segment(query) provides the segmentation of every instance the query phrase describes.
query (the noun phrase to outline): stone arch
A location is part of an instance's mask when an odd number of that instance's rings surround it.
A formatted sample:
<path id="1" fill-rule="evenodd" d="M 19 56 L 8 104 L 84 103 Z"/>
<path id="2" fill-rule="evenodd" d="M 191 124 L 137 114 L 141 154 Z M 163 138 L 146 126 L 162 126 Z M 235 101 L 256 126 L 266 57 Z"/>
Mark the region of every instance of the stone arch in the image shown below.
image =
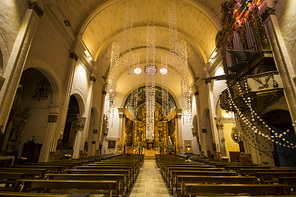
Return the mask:
<path id="1" fill-rule="evenodd" d="M 45 62 L 41 60 L 35 59 L 28 59 L 26 62 L 25 69 L 34 68 L 38 70 L 44 74 L 48 79 L 52 87 L 53 91 L 55 94 L 53 102 L 55 102 L 52 104 L 59 104 L 60 102 L 61 90 L 63 86 L 62 82 L 59 80 L 59 76 L 56 73 L 52 66 L 49 65 Z"/>
<path id="2" fill-rule="evenodd" d="M 1 150 L 10 150 L 11 152 L 6 154 L 12 154 L 17 157 L 21 156 L 26 157 L 28 162 L 38 162 L 39 154 L 41 150 L 37 151 L 36 155 L 30 153 L 29 155 L 25 155 L 25 149 L 22 149 L 22 145 L 28 141 L 34 139 L 35 143 L 42 144 L 46 144 L 46 142 L 52 140 L 45 138 L 48 132 L 48 116 L 50 112 L 50 108 L 49 106 L 52 102 L 55 93 L 54 92 L 49 78 L 42 72 L 36 68 L 29 68 L 23 71 L 10 113 L 8 121 L 6 126 L 5 135 L 2 145 Z"/>
<path id="3" fill-rule="evenodd" d="M 77 99 L 79 107 L 79 115 L 80 117 L 83 116 L 83 115 L 85 111 L 85 104 L 83 99 L 81 95 L 77 93 L 75 93 L 70 96 L 73 96 Z"/>
<path id="4" fill-rule="evenodd" d="M 53 95 L 52 99 L 51 104 L 59 104 L 60 102 L 60 86 L 57 80 L 57 76 L 54 75 L 52 71 L 46 68 L 37 66 L 29 66 L 31 67 L 27 67 L 24 71 L 32 68 L 37 70 L 43 74 L 47 79 L 49 82 L 52 89 Z"/>

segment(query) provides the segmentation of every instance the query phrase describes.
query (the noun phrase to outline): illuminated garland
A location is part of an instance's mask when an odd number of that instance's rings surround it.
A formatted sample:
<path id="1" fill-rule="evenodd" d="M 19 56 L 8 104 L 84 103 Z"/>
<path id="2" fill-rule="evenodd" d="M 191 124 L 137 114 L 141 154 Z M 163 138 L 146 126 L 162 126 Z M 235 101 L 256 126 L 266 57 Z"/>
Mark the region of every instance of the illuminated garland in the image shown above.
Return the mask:
<path id="1" fill-rule="evenodd" d="M 182 100 L 182 111 L 183 123 L 191 123 L 192 116 L 191 111 L 191 102 L 189 86 L 190 85 L 189 81 L 189 77 L 188 73 L 186 69 L 188 65 L 187 56 L 187 50 L 186 41 L 184 40 L 178 41 L 178 34 L 177 11 L 177 1 L 175 0 L 171 0 L 168 9 L 169 32 L 170 44 L 170 63 L 178 72 L 180 76 L 180 80 Z M 181 66 L 184 65 L 186 66 Z"/>
<path id="2" fill-rule="evenodd" d="M 113 121 L 115 110 L 115 99 L 117 82 L 118 70 L 118 63 L 120 51 L 120 47 L 118 42 L 113 42 L 112 45 L 111 53 L 110 64 L 109 74 L 107 82 L 107 93 L 105 101 L 105 112 L 107 119 L 107 127 L 111 126 L 112 128 L 113 126 Z M 109 121 L 111 121 L 111 125 L 109 125 Z"/>
<path id="3" fill-rule="evenodd" d="M 247 118 L 245 116 L 241 111 L 235 104 L 232 98 L 232 96 L 228 87 L 227 89 L 228 97 L 228 101 L 230 105 L 231 110 L 232 109 L 234 108 L 239 116 L 250 129 L 256 134 L 274 142 L 279 145 L 285 147 L 295 149 L 296 147 L 292 142 L 286 141 L 286 139 L 281 137 L 285 134 L 287 133 L 285 131 L 283 134 L 279 134 L 277 133 L 267 125 L 257 113 L 252 109 L 251 104 L 251 99 L 249 96 L 247 99 L 243 97 L 244 102 L 246 103 L 249 108 L 251 112 L 251 117 L 252 117 L 251 121 Z M 274 133 L 274 136 L 270 136 L 269 134 L 265 134 L 258 129 L 256 125 L 251 122 L 254 122 L 255 120 L 256 117 L 271 133 Z M 282 138 L 282 140 L 286 143 L 282 143 L 274 140 L 273 138 Z M 238 89 L 240 93 L 239 93 L 242 97 L 242 90 L 238 82 Z M 247 84 L 246 80 L 245 82 L 245 86 L 247 91 L 248 91 Z"/>
<path id="4" fill-rule="evenodd" d="M 122 46 L 122 50 L 121 67 L 124 73 L 127 69 L 128 70 L 128 74 L 130 74 L 129 71 L 130 66 L 132 62 L 131 51 L 132 41 L 132 37 L 133 19 L 133 6 L 131 2 L 131 0 L 126 0 L 125 9 L 124 24 L 123 31 Z"/>
<path id="5" fill-rule="evenodd" d="M 179 63 L 178 55 L 179 51 L 178 40 L 178 33 L 177 18 L 176 13 L 177 1 L 175 0 L 170 0 L 170 2 L 168 8 L 168 14 L 169 30 L 169 34 L 170 52 L 170 63 L 174 69 L 175 67 L 178 71 L 181 66 Z"/>
<path id="6" fill-rule="evenodd" d="M 139 54 L 137 54 L 133 56 L 133 60 L 134 64 L 133 68 L 134 72 L 133 77 L 133 83 L 136 84 L 136 87 L 134 91 L 133 90 L 132 100 L 131 102 L 133 106 L 132 105 L 134 115 L 136 120 L 137 116 L 137 110 L 138 104 L 137 100 L 138 94 L 138 90 L 139 86 L 138 86 L 140 74 L 142 72 L 140 72 L 141 69 L 139 67 Z M 138 70 L 139 68 L 140 70 Z"/>
<path id="7" fill-rule="evenodd" d="M 152 73 L 148 74 L 146 71 L 146 139 L 151 140 L 155 139 L 154 138 L 154 122 L 155 102 L 155 75 Z M 147 29 L 147 43 L 146 64 L 146 68 L 148 67 L 155 66 L 155 26 L 149 26 L 148 24 Z"/>
<path id="8" fill-rule="evenodd" d="M 168 67 L 167 56 L 163 57 L 162 55 L 161 60 L 161 67 L 160 71 L 161 75 L 162 89 L 162 101 L 163 115 L 163 119 L 164 117 L 165 119 L 169 112 L 169 103 L 168 86 L 168 76 L 167 71 L 168 73 Z"/>
<path id="9" fill-rule="evenodd" d="M 179 54 L 180 58 L 180 64 L 184 64 L 186 66 L 182 66 L 179 70 L 181 87 L 182 101 L 182 111 L 183 123 L 190 123 L 190 125 L 192 120 L 191 105 L 191 100 L 190 93 L 191 95 L 189 79 L 189 75 L 186 68 L 188 67 L 187 54 L 187 47 L 186 42 L 185 40 L 181 40 L 179 44 L 180 50 Z"/>

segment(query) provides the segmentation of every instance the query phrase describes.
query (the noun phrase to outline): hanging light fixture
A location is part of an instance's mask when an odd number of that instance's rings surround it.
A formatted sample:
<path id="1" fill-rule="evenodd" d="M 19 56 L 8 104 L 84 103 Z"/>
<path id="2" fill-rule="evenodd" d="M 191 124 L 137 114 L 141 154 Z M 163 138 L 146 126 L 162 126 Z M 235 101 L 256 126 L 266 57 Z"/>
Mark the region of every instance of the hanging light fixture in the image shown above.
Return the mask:
<path id="1" fill-rule="evenodd" d="M 162 75 L 161 74 L 162 91 L 162 101 L 163 117 L 165 119 L 169 112 L 169 103 L 168 86 L 168 74 L 167 76 L 168 69 L 167 71 L 168 65 L 167 65 L 168 63 L 167 56 L 162 56 L 161 59 L 161 67 L 160 72 Z"/>
<path id="2" fill-rule="evenodd" d="M 115 99 L 117 82 L 119 57 L 120 51 L 120 47 L 118 42 L 114 42 L 112 43 L 111 54 L 110 63 L 109 74 L 107 82 L 107 92 L 105 102 L 105 112 L 107 119 L 107 125 L 113 127 L 113 121 L 115 110 Z M 111 122 L 111 125 L 108 123 Z"/>
<path id="3" fill-rule="evenodd" d="M 128 70 L 128 74 L 130 74 L 129 71 L 130 66 L 132 63 L 131 49 L 132 43 L 132 37 L 133 19 L 133 5 L 131 2 L 131 0 L 126 0 L 125 5 L 124 25 L 123 29 L 122 46 L 122 50 L 121 67 L 123 71 L 123 72 L 127 70 Z"/>
<path id="4" fill-rule="evenodd" d="M 153 140 L 154 138 L 154 122 L 155 102 L 155 75 L 157 71 L 157 70 L 155 66 L 155 26 L 149 26 L 148 24 L 147 29 L 147 43 L 146 64 L 145 70 L 146 74 L 146 139 L 149 140 Z"/>

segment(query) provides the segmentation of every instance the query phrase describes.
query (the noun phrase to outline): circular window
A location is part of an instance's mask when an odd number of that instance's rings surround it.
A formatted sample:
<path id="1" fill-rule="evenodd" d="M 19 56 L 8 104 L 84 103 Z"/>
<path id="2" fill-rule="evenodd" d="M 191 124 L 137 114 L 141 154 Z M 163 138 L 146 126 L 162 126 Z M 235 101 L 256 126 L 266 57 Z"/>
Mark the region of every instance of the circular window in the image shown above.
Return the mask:
<path id="1" fill-rule="evenodd" d="M 145 70 L 146 74 L 152 76 L 156 74 L 157 70 L 155 66 L 151 65 L 150 65 L 146 67 Z"/>

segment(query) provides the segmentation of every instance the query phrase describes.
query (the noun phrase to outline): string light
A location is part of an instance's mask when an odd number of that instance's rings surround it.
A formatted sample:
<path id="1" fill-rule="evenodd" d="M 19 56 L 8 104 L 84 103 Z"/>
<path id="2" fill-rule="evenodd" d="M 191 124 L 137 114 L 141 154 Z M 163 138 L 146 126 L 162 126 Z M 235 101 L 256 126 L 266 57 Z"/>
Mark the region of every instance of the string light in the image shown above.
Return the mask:
<path id="1" fill-rule="evenodd" d="M 169 112 L 169 102 L 168 87 L 168 77 L 167 73 L 168 63 L 167 56 L 161 56 L 161 66 L 160 73 L 162 73 L 161 77 L 162 87 L 162 101 L 163 115 L 163 119 L 164 117 L 165 119 Z"/>
<path id="2" fill-rule="evenodd" d="M 131 64 L 132 59 L 131 55 L 132 37 L 133 19 L 133 5 L 131 2 L 131 0 L 126 0 L 125 3 L 125 11 L 124 22 L 123 33 L 122 42 L 121 67 L 124 73 L 127 69 L 129 73 L 129 68 Z"/>
<path id="3" fill-rule="evenodd" d="M 133 96 L 133 98 L 131 102 L 133 106 L 132 105 L 134 115 L 135 117 L 135 119 L 137 119 L 137 115 L 138 99 L 137 101 L 138 95 L 138 88 L 139 90 L 138 83 L 141 71 L 141 69 L 139 67 L 139 55 L 138 53 L 134 55 L 133 58 L 134 71 L 135 75 L 133 75 L 133 83 L 136 84 L 136 87 L 134 91 L 133 92 L 132 98 Z M 135 121 L 132 122 L 135 123 Z"/>
<path id="4" fill-rule="evenodd" d="M 250 129 L 256 134 L 265 138 L 266 139 L 276 143 L 276 144 L 283 145 L 283 143 L 280 143 L 271 138 L 277 137 L 275 138 L 280 138 L 284 135 L 279 135 L 267 125 L 253 109 L 251 106 L 251 99 L 249 96 L 247 99 L 243 97 L 242 87 L 241 89 L 240 84 L 238 81 L 237 86 L 237 88 L 239 92 L 239 94 L 243 99 L 249 108 L 252 116 L 252 121 L 251 121 L 247 118 L 244 115 L 240 110 L 235 104 L 232 98 L 232 96 L 229 88 L 227 88 L 228 97 L 228 101 L 230 106 L 230 109 L 233 109 L 233 107 L 239 116 Z M 262 124 L 272 133 L 274 133 L 274 136 L 270 136 L 269 134 L 265 134 L 258 129 L 257 126 L 253 123 L 251 123 L 255 121 L 255 117 L 257 117 Z M 245 90 L 248 94 L 249 93 L 248 90 L 247 81 L 245 80 Z M 288 143 L 289 146 L 293 149 L 295 149 L 296 147 L 293 143 Z M 286 143 L 288 142 L 283 141 Z"/>
<path id="5" fill-rule="evenodd" d="M 147 72 L 147 69 L 146 70 L 146 139 L 151 140 L 155 139 L 154 138 L 154 122 L 155 102 L 155 72 L 151 69 L 155 68 L 155 26 L 149 26 L 148 24 L 147 29 L 147 44 L 146 63 L 146 67 L 147 68 L 150 67 L 149 72 Z"/>
<path id="6" fill-rule="evenodd" d="M 119 57 L 120 51 L 120 47 L 118 42 L 113 42 L 112 45 L 111 50 L 110 67 L 109 74 L 107 82 L 107 92 L 105 102 L 105 112 L 107 119 L 106 117 L 107 123 L 107 127 L 113 127 L 113 121 L 115 113 L 115 99 L 117 82 L 118 70 Z M 109 121 L 111 121 L 111 125 L 109 125 Z"/>

